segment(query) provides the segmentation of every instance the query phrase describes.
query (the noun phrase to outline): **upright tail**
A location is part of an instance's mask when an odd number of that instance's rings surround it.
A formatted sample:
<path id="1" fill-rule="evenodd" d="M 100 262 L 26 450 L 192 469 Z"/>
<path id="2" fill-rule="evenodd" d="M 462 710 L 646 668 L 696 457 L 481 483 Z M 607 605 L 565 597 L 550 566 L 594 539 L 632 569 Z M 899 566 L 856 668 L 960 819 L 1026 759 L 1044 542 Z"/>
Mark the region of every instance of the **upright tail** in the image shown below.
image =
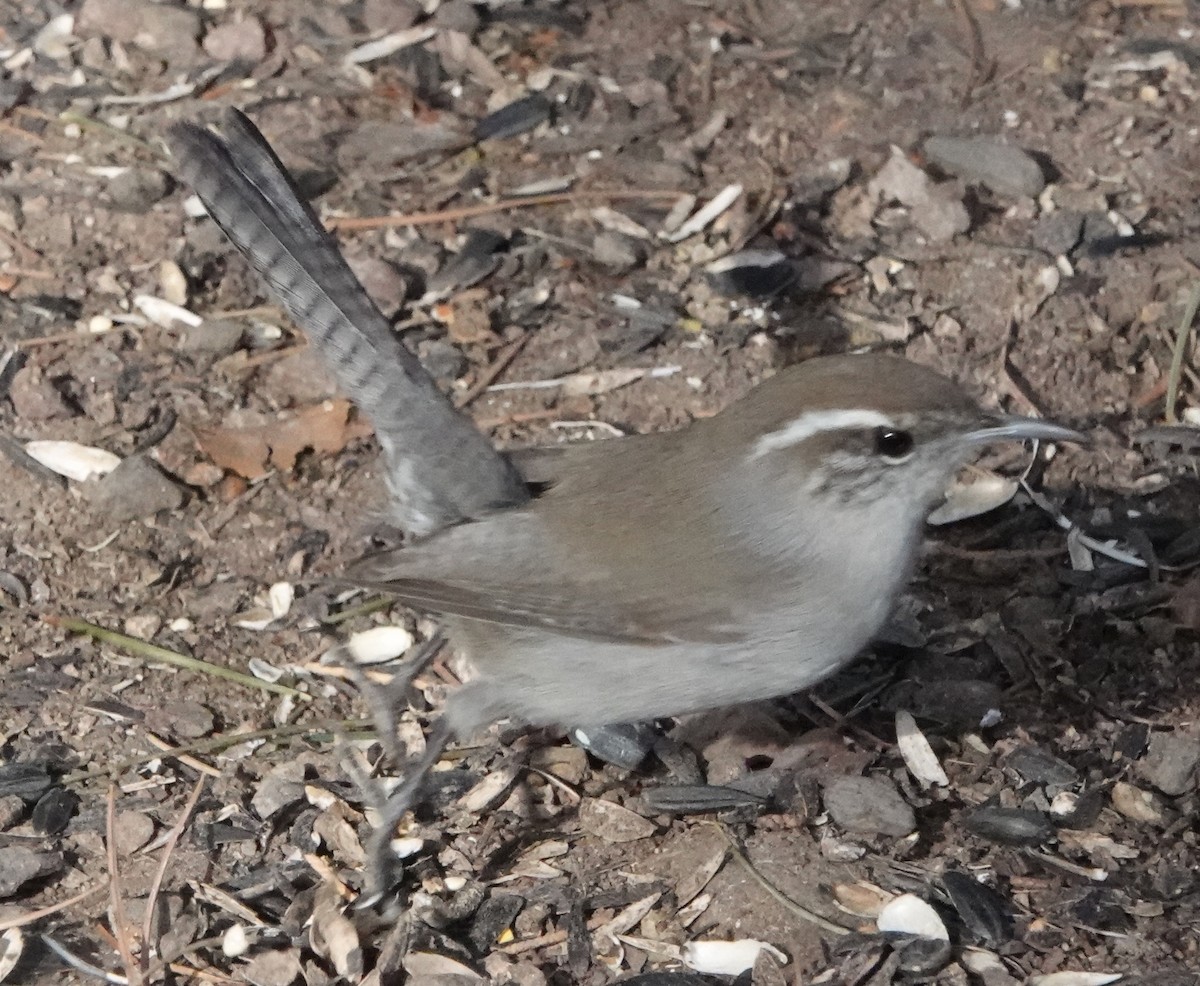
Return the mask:
<path id="1" fill-rule="evenodd" d="M 394 520 L 406 531 L 419 536 L 502 507 L 523 503 L 529 495 L 517 472 L 465 416 L 456 411 L 410 351 L 400 341 L 345 262 L 334 239 L 304 200 L 268 142 L 244 114 L 231 108 L 223 121 L 224 138 L 196 124 L 179 123 L 170 130 L 169 144 L 178 164 L 178 176 L 195 191 L 216 223 L 253 266 L 276 299 L 319 349 L 345 392 L 372 421 L 386 457 Z"/>

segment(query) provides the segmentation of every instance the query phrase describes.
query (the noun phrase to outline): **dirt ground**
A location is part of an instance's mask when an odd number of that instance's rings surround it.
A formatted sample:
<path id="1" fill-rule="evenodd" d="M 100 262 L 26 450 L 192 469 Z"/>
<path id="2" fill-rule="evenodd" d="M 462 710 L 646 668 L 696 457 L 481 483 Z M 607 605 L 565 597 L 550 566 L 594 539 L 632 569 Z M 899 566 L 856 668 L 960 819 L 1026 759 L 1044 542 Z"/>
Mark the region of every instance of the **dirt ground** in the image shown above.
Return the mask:
<path id="1" fill-rule="evenodd" d="M 730 982 L 679 972 L 692 943 L 755 938 L 779 950 L 755 965 L 753 983 L 1091 984 L 1200 982 L 1200 611 L 1196 343 L 1185 339 L 1178 399 L 1166 406 L 1172 348 L 1200 272 L 1200 7 L 1182 0 L 1048 0 L 467 3 L 462 0 L 220 0 L 191 5 L 133 0 L 9 0 L 0 6 L 0 435 L 6 455 L 0 493 L 0 889 L 6 921 L 93 892 L 6 937 L 10 982 L 91 982 L 84 963 L 141 981 L 592 984 Z M 340 404 L 318 360 L 214 226 L 189 208 L 161 140 L 173 120 L 217 122 L 224 106 L 240 107 L 262 128 L 326 218 L 437 215 L 338 235 L 369 289 L 431 369 L 503 448 L 671 428 L 724 407 L 778 364 L 862 347 L 896 352 L 946 371 L 996 407 L 1054 418 L 1089 432 L 1091 447 L 1061 449 L 1031 475 L 1050 506 L 1079 527 L 1070 535 L 1024 495 L 978 518 L 936 529 L 891 638 L 814 694 L 674 729 L 706 780 L 770 794 L 759 807 L 694 813 L 664 811 L 652 792 L 682 776 L 654 758 L 634 772 L 604 765 L 555 734 L 496 730 L 446 759 L 433 799 L 409 822 L 402 916 L 347 908 L 363 885 L 364 802 L 347 763 L 375 764 L 367 703 L 320 658 L 356 631 L 395 625 L 428 636 L 429 620 L 364 602 L 325 580 L 373 545 L 385 497 L 370 427 Z M 124 460 L 105 479 L 65 480 L 22 454 L 29 441 L 81 442 Z M 876 932 L 880 904 L 904 892 L 931 902 L 949 929 L 950 945 Z M 462 669 L 448 653 L 419 679 L 400 727 L 414 743 Z M 919 783 L 896 747 L 896 712 L 911 712 L 947 774 L 946 783 Z M 658 235 L 682 194 L 702 205 L 735 183 L 742 192 L 713 222 L 675 244 Z M 127 640 L 71 632 L 92 626 L 280 684 L 283 694 L 169 664 Z M 744 250 L 767 251 L 780 283 L 735 286 L 709 264 Z M 1027 152 L 1013 159 L 978 141 L 967 165 L 930 138 L 987 138 Z M 759 880 L 852 932 L 843 936 L 800 918 Z M 568 387 L 485 388 L 604 371 Z M 1026 461 L 1012 448 L 987 463 L 1013 477 Z M 503 206 L 529 191 L 566 193 L 547 205 Z M 1185 423 L 1165 441 L 1143 440 L 1174 411 Z M 659 369 L 617 386 L 613 369 Z"/>

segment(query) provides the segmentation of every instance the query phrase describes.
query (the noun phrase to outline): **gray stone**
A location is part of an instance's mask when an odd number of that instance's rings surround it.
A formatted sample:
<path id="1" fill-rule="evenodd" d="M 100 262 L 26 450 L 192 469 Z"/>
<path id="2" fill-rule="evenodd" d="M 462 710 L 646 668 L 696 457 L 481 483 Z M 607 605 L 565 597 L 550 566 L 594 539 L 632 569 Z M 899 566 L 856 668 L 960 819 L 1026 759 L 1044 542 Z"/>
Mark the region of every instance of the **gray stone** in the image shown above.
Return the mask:
<path id="1" fill-rule="evenodd" d="M 201 20 L 198 13 L 181 4 L 151 2 L 147 0 L 84 0 L 76 16 L 75 29 L 77 35 L 84 38 L 99 36 L 142 48 L 168 58 L 175 56 L 190 57 L 196 53 L 196 41 L 201 31 Z"/>
<path id="2" fill-rule="evenodd" d="M 468 37 L 472 36 L 480 29 L 481 19 L 473 4 L 463 0 L 447 0 L 438 6 L 433 16 L 433 22 L 438 28 L 460 32 Z"/>
<path id="3" fill-rule="evenodd" d="M 107 189 L 107 205 L 115 211 L 137 214 L 144 214 L 156 203 L 167 195 L 171 187 L 170 180 L 166 174 L 156 169 L 128 168 L 113 178 L 109 183 Z"/>
<path id="4" fill-rule="evenodd" d="M 121 522 L 135 518 L 149 516 L 161 510 L 175 510 L 184 503 L 185 491 L 169 478 L 157 465 L 144 455 L 134 455 L 124 460 L 110 473 L 98 481 L 91 490 L 91 501 L 94 508 L 107 514 L 110 520 Z"/>
<path id="5" fill-rule="evenodd" d="M 1024 745 L 1013 750 L 1005 760 L 1006 766 L 1016 771 L 1026 780 L 1037 784 L 1068 785 L 1078 782 L 1078 773 L 1071 765 L 1033 745 Z"/>
<path id="6" fill-rule="evenodd" d="M 903 837 L 913 831 L 916 825 L 914 811 L 901 797 L 892 781 L 879 777 L 841 777 L 833 780 L 824 789 L 825 807 L 834 821 L 847 832 Z"/>
<path id="7" fill-rule="evenodd" d="M 424 367 L 436 380 L 447 381 L 457 380 L 466 372 L 468 361 L 461 351 L 450 343 L 443 340 L 436 339 L 424 341 L 417 346 L 419 359 Z"/>
<path id="8" fill-rule="evenodd" d="M 63 863 L 62 854 L 54 852 L 39 852 L 23 846 L 0 847 L 0 898 L 7 898 L 12 896 L 25 884 L 35 879 L 61 870 Z"/>
<path id="9" fill-rule="evenodd" d="M 1147 782 L 1164 794 L 1170 796 L 1180 796 L 1196 786 L 1196 770 L 1200 762 L 1200 740 L 1178 731 L 1155 733 L 1151 736 L 1148 750 L 1138 765 L 1138 772 Z"/>
<path id="10" fill-rule="evenodd" d="M 933 136 L 926 141 L 923 149 L 928 160 L 945 171 L 968 182 L 981 184 L 999 195 L 1037 197 L 1045 187 L 1045 178 L 1036 160 L 1022 149 L 990 137 L 966 137 Z"/>
<path id="11" fill-rule="evenodd" d="M 1034 246 L 1054 256 L 1066 255 L 1080 242 L 1083 229 L 1083 214 L 1075 211 L 1057 211 L 1041 216 L 1034 226 L 1031 235 L 1031 240 Z"/>
<path id="12" fill-rule="evenodd" d="M 216 26 L 205 35 L 203 42 L 204 51 L 213 58 L 219 61 L 241 61 L 255 63 L 262 61 L 266 55 L 266 35 L 261 22 L 255 17 L 247 17 L 241 20 L 232 20 Z"/>
<path id="13" fill-rule="evenodd" d="M 613 273 L 626 273 L 638 266 L 643 259 L 637 244 L 629 238 L 611 231 L 602 231 L 593 238 L 592 249 L 597 261 Z"/>
<path id="14" fill-rule="evenodd" d="M 186 326 L 180 336 L 179 349 L 184 352 L 205 353 L 215 356 L 225 356 L 237 349 L 244 335 L 245 327 L 242 323 L 227 319 L 206 319 L 197 326 Z"/>
<path id="15" fill-rule="evenodd" d="M 396 267 L 384 259 L 362 253 L 348 253 L 347 263 L 374 302 L 386 316 L 392 317 L 402 306 L 409 292 L 409 282 Z"/>
<path id="16" fill-rule="evenodd" d="M 944 242 L 970 229 L 970 217 L 958 191 L 950 187 L 951 183 L 936 184 L 898 149 L 869 182 L 867 194 L 882 201 L 897 201 L 909 209 L 911 222 L 932 242 Z"/>
<path id="17" fill-rule="evenodd" d="M 412 27 L 423 13 L 419 4 L 410 0 L 364 0 L 360 15 L 364 25 L 369 32 L 397 32 Z"/>

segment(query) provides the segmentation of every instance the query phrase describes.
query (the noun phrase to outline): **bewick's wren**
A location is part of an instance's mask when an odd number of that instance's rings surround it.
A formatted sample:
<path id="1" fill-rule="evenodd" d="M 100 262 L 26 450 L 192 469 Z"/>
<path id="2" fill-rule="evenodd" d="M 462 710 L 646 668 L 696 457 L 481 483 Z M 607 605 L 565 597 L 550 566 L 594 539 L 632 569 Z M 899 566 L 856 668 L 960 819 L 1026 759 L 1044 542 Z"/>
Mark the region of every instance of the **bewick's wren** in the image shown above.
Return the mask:
<path id="1" fill-rule="evenodd" d="M 389 479 L 400 523 L 426 540 L 366 559 L 347 578 L 384 589 L 418 609 L 445 615 L 453 641 L 472 659 L 479 674 L 448 700 L 445 724 L 460 737 L 497 718 L 585 727 L 672 715 L 781 695 L 813 684 L 848 662 L 882 625 L 911 567 L 925 518 L 956 469 L 983 443 L 1000 440 L 1083 440 L 1083 435 L 1055 424 L 983 411 L 959 386 L 930 369 L 886 355 L 819 358 L 782 371 L 723 412 L 679 431 L 548 450 L 517 462 L 541 492 L 534 500 L 515 470 L 445 401 L 369 300 L 257 129 L 234 111 L 225 120 L 227 139 L 185 124 L 171 134 L 183 177 L 325 355 L 347 392 L 372 417 L 389 463 Z M 447 737 L 443 728 L 385 814 L 381 839 L 385 839 Z"/>
<path id="2" fill-rule="evenodd" d="M 911 567 L 926 516 L 954 473 L 980 444 L 1005 439 L 1081 440 L 1084 436 L 1056 424 L 987 412 L 954 383 L 930 369 L 887 355 L 822 357 L 782 371 L 721 413 L 678 431 L 565 447 L 542 468 L 548 489 L 534 501 L 365 560 L 347 578 L 384 589 L 415 608 L 448 615 L 451 639 L 466 652 L 480 673 L 447 701 L 447 721 L 459 737 L 504 716 L 532 724 L 587 726 L 672 715 L 787 694 L 813 684 L 851 660 L 881 627 Z"/>

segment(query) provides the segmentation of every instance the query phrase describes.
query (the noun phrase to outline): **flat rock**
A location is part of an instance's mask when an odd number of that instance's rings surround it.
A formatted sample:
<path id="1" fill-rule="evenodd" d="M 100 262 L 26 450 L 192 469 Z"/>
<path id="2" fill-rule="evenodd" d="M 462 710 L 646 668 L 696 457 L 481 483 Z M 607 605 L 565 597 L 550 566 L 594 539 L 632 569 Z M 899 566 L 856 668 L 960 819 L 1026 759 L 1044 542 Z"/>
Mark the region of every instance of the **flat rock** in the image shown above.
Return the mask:
<path id="1" fill-rule="evenodd" d="M 653 835 L 658 828 L 653 822 L 624 807 L 609 801 L 589 798 L 581 803 L 579 811 L 579 824 L 584 831 L 612 843 L 622 843 L 636 841 Z"/>
<path id="2" fill-rule="evenodd" d="M 1078 244 L 1082 236 L 1084 219 L 1083 213 L 1071 210 L 1061 210 L 1041 216 L 1036 222 L 1031 232 L 1031 241 L 1034 246 L 1055 256 L 1066 255 Z"/>
<path id="3" fill-rule="evenodd" d="M 152 515 L 160 511 L 177 509 L 184 503 L 185 491 L 169 478 L 157 465 L 144 455 L 134 455 L 124 460 L 111 472 L 98 481 L 90 492 L 92 505 L 98 510 L 105 512 L 111 520 L 120 522 Z"/>
<path id="4" fill-rule="evenodd" d="M 61 854 L 37 852 L 26 847 L 16 846 L 0 847 L 0 898 L 11 897 L 21 887 L 30 881 L 61 869 L 63 861 Z"/>
<path id="5" fill-rule="evenodd" d="M 84 0 L 76 16 L 75 33 L 84 38 L 99 36 L 141 48 L 169 58 L 173 55 L 193 55 L 196 49 L 196 40 L 202 31 L 200 15 L 183 4 L 149 2 L 145 0 Z"/>
<path id="6" fill-rule="evenodd" d="M 165 197 L 171 190 L 171 181 L 165 173 L 157 169 L 139 168 L 127 168 L 111 180 L 106 190 L 107 205 L 115 211 L 136 214 L 145 214 L 155 204 Z"/>
<path id="7" fill-rule="evenodd" d="M 220 24 L 208 31 L 203 40 L 204 51 L 213 58 L 219 61 L 240 61 L 257 63 L 264 59 L 267 52 L 266 37 L 262 24 L 257 18 L 248 17 L 241 20 L 235 20 Z"/>
<path id="8" fill-rule="evenodd" d="M 999 195 L 1037 197 L 1045 187 L 1045 178 L 1036 160 L 1024 150 L 991 137 L 966 137 L 932 136 L 926 140 L 923 149 L 929 161 L 945 171 L 968 182 L 981 184 Z"/>
<path id="9" fill-rule="evenodd" d="M 847 832 L 901 837 L 913 831 L 916 825 L 915 816 L 911 807 L 905 802 L 892 782 L 881 777 L 840 777 L 827 784 L 824 791 L 825 806 L 833 820 Z"/>
<path id="10" fill-rule="evenodd" d="M 932 242 L 944 242 L 970 229 L 970 217 L 958 191 L 950 187 L 953 183 L 936 184 L 925 172 L 910 161 L 900 149 L 895 148 L 891 157 L 869 182 L 868 191 L 870 197 L 884 201 L 897 201 L 909 209 L 911 221 Z"/>
<path id="11" fill-rule="evenodd" d="M 1197 776 L 1197 767 L 1200 763 L 1200 740 L 1178 731 L 1156 733 L 1151 736 L 1147 752 L 1138 764 L 1138 772 L 1142 778 L 1159 791 L 1168 796 L 1180 796 L 1196 786 Z"/>
<path id="12" fill-rule="evenodd" d="M 25 422 L 32 423 L 73 416 L 73 412 L 59 391 L 45 375 L 39 366 L 27 365 L 18 371 L 13 378 L 9 390 L 9 396 L 19 417 Z"/>

